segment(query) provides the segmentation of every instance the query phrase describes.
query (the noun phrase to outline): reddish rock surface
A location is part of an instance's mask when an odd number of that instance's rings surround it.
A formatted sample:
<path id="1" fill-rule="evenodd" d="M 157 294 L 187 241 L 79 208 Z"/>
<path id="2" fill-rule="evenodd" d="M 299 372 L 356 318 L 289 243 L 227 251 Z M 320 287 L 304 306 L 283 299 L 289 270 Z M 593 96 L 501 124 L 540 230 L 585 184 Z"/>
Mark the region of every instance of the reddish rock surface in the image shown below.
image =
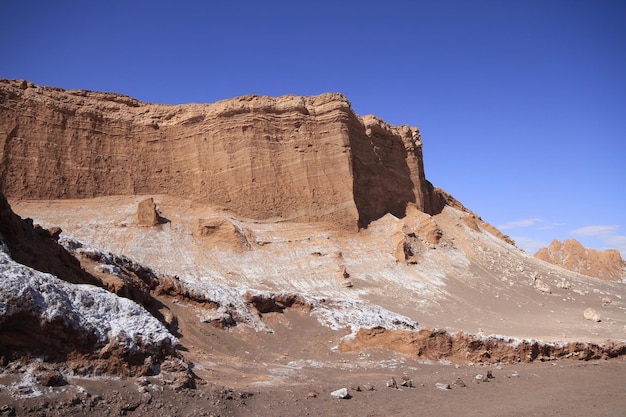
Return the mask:
<path id="1" fill-rule="evenodd" d="M 408 203 L 429 214 L 440 210 L 439 199 L 424 175 L 421 138 L 417 128 L 390 125 L 373 116 L 359 117 L 353 112 L 347 99 L 335 93 L 309 97 L 285 96 L 279 98 L 246 96 L 211 104 L 161 105 L 144 103 L 124 95 L 38 86 L 25 81 L 0 80 L 0 180 L 8 197 L 38 199 L 79 198 L 125 194 L 165 194 L 192 199 L 226 207 L 243 216 L 261 219 L 283 219 L 307 221 L 329 220 L 349 228 L 364 226 L 387 213 L 402 217 Z"/>
<path id="2" fill-rule="evenodd" d="M 535 255 L 535 257 L 542 260 L 562 267 L 569 270 L 588 276 L 598 278 L 604 280 L 619 281 L 626 277 L 626 266 L 618 250 L 612 249 L 601 251 L 583 247 L 576 239 L 568 239 L 563 242 L 555 240 L 546 248 L 541 248 Z"/>

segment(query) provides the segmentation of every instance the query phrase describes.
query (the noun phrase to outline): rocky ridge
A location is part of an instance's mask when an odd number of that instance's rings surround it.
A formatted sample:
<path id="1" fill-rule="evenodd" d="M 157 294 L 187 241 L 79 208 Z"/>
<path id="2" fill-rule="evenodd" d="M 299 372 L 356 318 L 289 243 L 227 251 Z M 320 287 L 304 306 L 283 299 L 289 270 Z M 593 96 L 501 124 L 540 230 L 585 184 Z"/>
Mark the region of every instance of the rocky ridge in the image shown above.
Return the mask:
<path id="1" fill-rule="evenodd" d="M 246 96 L 210 104 L 162 105 L 144 103 L 124 95 L 38 86 L 28 82 L 2 79 L 0 83 L 0 181 L 7 197 L 37 199 L 80 198 L 124 194 L 167 194 L 180 197 L 192 196 L 196 200 L 225 207 L 244 217 L 304 221 L 329 221 L 350 228 L 365 225 L 389 212 L 402 218 L 408 204 L 432 215 L 442 208 L 440 198 L 424 176 L 421 139 L 418 129 L 407 126 L 392 126 L 374 116 L 359 117 L 352 111 L 349 101 L 340 94 L 330 93 L 312 97 L 283 96 L 278 98 Z"/>
<path id="2" fill-rule="evenodd" d="M 568 239 L 563 242 L 556 240 L 552 241 L 548 247 L 539 249 L 535 255 L 536 258 L 578 273 L 588 276 L 611 281 L 621 281 L 626 279 L 626 264 L 622 258 L 618 250 L 612 249 L 601 251 L 583 247 L 576 239 Z"/>
<path id="3" fill-rule="evenodd" d="M 0 167 L 2 186 L 9 191 L 12 209 L 35 220 L 21 220 L 2 199 L 0 228 L 6 246 L 1 261 L 4 299 L 22 301 L 1 304 L 0 335 L 11 369 L 19 370 L 20 356 L 40 361 L 39 343 L 19 345 L 16 316 L 30 315 L 30 333 L 42 332 L 53 347 L 58 329 L 79 329 L 89 343 L 64 346 L 71 372 L 95 360 L 100 371 L 140 375 L 161 372 L 161 380 L 184 390 L 201 380 L 233 386 L 260 386 L 292 383 L 301 375 L 321 375 L 341 370 L 366 372 L 383 367 L 395 352 L 416 361 L 450 361 L 465 365 L 624 357 L 626 353 L 626 290 L 623 283 L 592 279 L 537 260 L 516 248 L 512 241 L 442 190 L 432 187 L 424 177 L 419 132 L 415 128 L 391 126 L 373 116 L 355 116 L 344 96 L 329 94 L 316 97 L 243 97 L 209 105 L 163 106 L 143 103 L 117 94 L 62 90 L 2 79 L 0 87 L 2 157 Z M 132 317 L 153 331 L 146 338 L 129 323 L 116 325 L 124 334 L 94 327 L 90 305 L 109 306 L 98 310 L 123 312 L 119 318 Z M 82 352 L 88 360 L 72 364 L 71 358 Z M 59 324 L 58 313 L 77 320 Z M 19 282 L 33 297 L 23 297 L 18 286 Z M 40 298 L 63 301 L 41 304 Z"/>

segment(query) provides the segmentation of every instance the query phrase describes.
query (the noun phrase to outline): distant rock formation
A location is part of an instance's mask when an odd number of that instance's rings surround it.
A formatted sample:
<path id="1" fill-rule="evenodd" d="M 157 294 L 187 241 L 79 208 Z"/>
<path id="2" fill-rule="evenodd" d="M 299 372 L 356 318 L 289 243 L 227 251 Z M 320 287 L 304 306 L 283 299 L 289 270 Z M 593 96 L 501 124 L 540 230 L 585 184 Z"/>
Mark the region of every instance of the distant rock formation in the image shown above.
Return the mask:
<path id="1" fill-rule="evenodd" d="M 387 213 L 403 218 L 408 205 L 430 214 L 438 213 L 446 202 L 425 178 L 420 133 L 416 127 L 390 125 L 374 116 L 359 117 L 353 111 L 348 100 L 340 94 L 330 93 L 312 97 L 285 96 L 276 98 L 250 95 L 210 104 L 163 105 L 144 103 L 125 95 L 37 86 L 31 82 L 0 79 L 0 182 L 7 197 L 41 199 L 82 198 L 120 194 L 169 194 L 225 207 L 243 216 L 254 218 L 308 221 L 330 221 L 347 228 L 364 227 Z"/>
<path id="2" fill-rule="evenodd" d="M 534 256 L 539 259 L 560 266 L 564 268 L 587 276 L 599 278 L 605 280 L 618 281 L 626 276 L 626 266 L 618 250 L 612 249 L 601 251 L 585 248 L 576 239 L 567 239 L 562 243 L 556 239 L 546 248 L 541 248 Z"/>

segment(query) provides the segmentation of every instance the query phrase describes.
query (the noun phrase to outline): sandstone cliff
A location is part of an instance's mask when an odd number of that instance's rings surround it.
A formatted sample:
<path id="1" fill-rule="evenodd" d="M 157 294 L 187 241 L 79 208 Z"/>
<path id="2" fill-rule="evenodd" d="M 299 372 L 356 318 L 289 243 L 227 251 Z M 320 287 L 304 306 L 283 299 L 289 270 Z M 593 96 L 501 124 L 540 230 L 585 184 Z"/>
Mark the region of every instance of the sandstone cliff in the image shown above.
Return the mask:
<path id="1" fill-rule="evenodd" d="M 546 248 L 541 248 L 535 255 L 535 257 L 542 260 L 581 274 L 606 280 L 613 280 L 618 281 L 626 277 L 626 266 L 618 250 L 612 249 L 600 251 L 583 247 L 576 239 L 568 239 L 563 242 L 555 240 Z"/>
<path id="2" fill-rule="evenodd" d="M 0 83 L 0 182 L 7 197 L 26 199 L 80 198 L 126 194 L 169 194 L 225 207 L 245 217 L 277 220 L 332 221 L 344 227 L 365 226 L 388 212 L 403 218 L 407 204 L 431 214 L 441 211 L 441 199 L 425 179 L 419 130 L 406 126 L 392 126 L 373 116 L 360 117 L 353 112 L 347 99 L 339 94 L 330 93 L 312 97 L 283 96 L 278 98 L 246 96 L 210 104 L 165 105 L 149 104 L 119 94 L 41 87 L 28 82 L 2 79 Z"/>

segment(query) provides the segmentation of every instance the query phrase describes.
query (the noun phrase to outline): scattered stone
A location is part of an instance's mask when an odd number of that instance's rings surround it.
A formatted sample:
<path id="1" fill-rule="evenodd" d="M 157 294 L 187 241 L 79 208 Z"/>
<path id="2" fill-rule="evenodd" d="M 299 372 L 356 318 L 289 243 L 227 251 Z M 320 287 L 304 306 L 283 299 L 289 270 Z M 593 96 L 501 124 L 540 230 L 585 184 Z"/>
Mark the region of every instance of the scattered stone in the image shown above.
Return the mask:
<path id="1" fill-rule="evenodd" d="M 455 381 L 450 385 L 453 385 L 459 387 L 466 387 L 466 385 L 464 381 L 459 377 L 457 377 Z"/>
<path id="2" fill-rule="evenodd" d="M 596 322 L 600 322 L 601 320 L 599 315 L 595 309 L 591 308 L 587 308 L 584 312 L 584 319 Z"/>
<path id="3" fill-rule="evenodd" d="M 557 287 L 561 289 L 565 289 L 566 290 L 571 288 L 571 284 L 569 281 L 563 280 L 557 283 Z"/>
<path id="4" fill-rule="evenodd" d="M 392 377 L 386 382 L 386 386 L 389 388 L 393 388 L 397 389 L 398 387 L 397 383 L 394 377 Z"/>
<path id="5" fill-rule="evenodd" d="M 365 386 L 364 384 L 364 390 L 369 391 L 373 391 L 375 390 L 375 386 L 370 384 L 366 384 Z"/>
<path id="6" fill-rule="evenodd" d="M 488 375 L 478 374 L 475 377 L 475 382 L 477 383 L 484 382 L 488 382 L 490 378 L 489 379 L 489 375 L 490 373 L 486 374 Z"/>
<path id="7" fill-rule="evenodd" d="M 449 384 L 441 383 L 437 383 L 435 384 L 436 388 L 437 388 L 441 390 L 450 390 L 451 388 Z"/>
<path id="8" fill-rule="evenodd" d="M 37 375 L 37 379 L 40 384 L 44 386 L 51 387 L 57 387 L 66 385 L 67 383 L 60 371 L 56 370 L 47 370 L 43 371 Z"/>
<path id="9" fill-rule="evenodd" d="M 357 392 L 361 392 L 362 391 L 361 387 L 357 384 L 352 384 L 350 387 L 350 389 Z"/>
<path id="10" fill-rule="evenodd" d="M 611 304 L 612 300 L 610 298 L 606 297 L 605 297 L 601 299 L 603 300 L 602 301 L 603 305 L 607 305 Z"/>
<path id="11" fill-rule="evenodd" d="M 4 405 L 0 407 L 0 415 L 12 417 L 16 415 L 16 412 L 14 408 L 8 405 Z"/>
<path id="12" fill-rule="evenodd" d="M 511 377 L 515 377 L 516 378 L 520 376 L 518 372 L 516 371 L 514 371 L 511 375 Z"/>
<path id="13" fill-rule="evenodd" d="M 318 393 L 314 391 L 311 391 L 307 393 L 307 398 L 316 398 L 318 395 Z"/>
<path id="14" fill-rule="evenodd" d="M 136 383 L 139 387 L 140 386 L 144 387 L 150 385 L 150 381 L 145 377 L 139 377 L 141 378 L 137 378 Z"/>
<path id="15" fill-rule="evenodd" d="M 541 280 L 537 280 L 534 284 L 534 288 L 541 292 L 549 294 L 551 294 L 551 290 L 550 286 L 543 281 Z"/>
<path id="16" fill-rule="evenodd" d="M 414 385 L 412 380 L 410 379 L 406 380 L 403 380 L 402 384 L 401 382 L 401 386 L 402 386 L 410 388 L 414 388 Z"/>
<path id="17" fill-rule="evenodd" d="M 347 399 L 351 398 L 351 397 L 348 391 L 348 388 L 342 388 L 335 391 L 331 392 L 331 396 L 335 398 L 342 399 Z"/>

